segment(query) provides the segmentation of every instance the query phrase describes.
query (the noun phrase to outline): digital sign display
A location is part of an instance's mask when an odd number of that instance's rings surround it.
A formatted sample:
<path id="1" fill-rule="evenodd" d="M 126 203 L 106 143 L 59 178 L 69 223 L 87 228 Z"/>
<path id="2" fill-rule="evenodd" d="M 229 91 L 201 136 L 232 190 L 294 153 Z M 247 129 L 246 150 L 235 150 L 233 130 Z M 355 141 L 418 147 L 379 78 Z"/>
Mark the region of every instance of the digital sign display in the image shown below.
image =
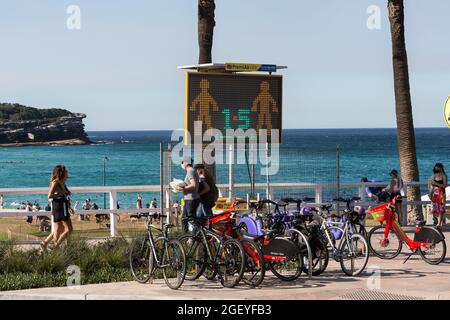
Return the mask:
<path id="1" fill-rule="evenodd" d="M 218 73 L 204 72 L 188 72 L 186 76 L 186 103 L 185 128 L 193 137 L 195 121 L 202 121 L 202 133 L 208 129 L 212 128 L 220 130 L 226 137 L 226 129 L 241 130 L 254 129 L 258 135 L 260 129 L 267 129 L 268 133 L 267 141 L 270 142 L 271 130 L 278 129 L 281 142 L 282 116 L 282 76 L 278 75 Z"/>

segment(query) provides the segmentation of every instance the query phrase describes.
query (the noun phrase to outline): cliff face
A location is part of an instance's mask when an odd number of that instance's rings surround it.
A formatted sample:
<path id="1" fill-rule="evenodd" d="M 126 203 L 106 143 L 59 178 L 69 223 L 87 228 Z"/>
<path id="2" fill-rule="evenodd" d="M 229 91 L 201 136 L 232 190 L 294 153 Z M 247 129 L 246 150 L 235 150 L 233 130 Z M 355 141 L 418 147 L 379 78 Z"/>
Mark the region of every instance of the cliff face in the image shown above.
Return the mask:
<path id="1" fill-rule="evenodd" d="M 90 142 L 84 130 L 83 120 L 87 115 L 76 113 L 72 113 L 66 110 L 60 109 L 39 109 L 27 107 L 19 105 L 4 104 L 0 104 L 0 145 L 56 144 L 86 144 Z"/>

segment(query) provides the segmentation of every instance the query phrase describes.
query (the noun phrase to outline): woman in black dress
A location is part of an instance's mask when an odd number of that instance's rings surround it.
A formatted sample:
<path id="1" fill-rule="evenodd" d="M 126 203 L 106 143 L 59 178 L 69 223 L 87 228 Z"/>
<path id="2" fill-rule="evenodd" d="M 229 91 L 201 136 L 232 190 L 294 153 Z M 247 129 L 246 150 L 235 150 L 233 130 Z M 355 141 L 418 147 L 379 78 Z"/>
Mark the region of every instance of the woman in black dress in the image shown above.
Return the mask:
<path id="1" fill-rule="evenodd" d="M 41 245 L 45 251 L 48 244 L 52 239 L 55 244 L 55 248 L 59 247 L 61 243 L 73 230 L 69 210 L 70 203 L 68 198 L 71 193 L 67 187 L 66 182 L 68 178 L 68 172 L 64 165 L 57 165 L 53 170 L 51 175 L 49 192 L 48 197 L 51 201 L 52 215 L 53 216 L 54 230 L 41 244 Z"/>

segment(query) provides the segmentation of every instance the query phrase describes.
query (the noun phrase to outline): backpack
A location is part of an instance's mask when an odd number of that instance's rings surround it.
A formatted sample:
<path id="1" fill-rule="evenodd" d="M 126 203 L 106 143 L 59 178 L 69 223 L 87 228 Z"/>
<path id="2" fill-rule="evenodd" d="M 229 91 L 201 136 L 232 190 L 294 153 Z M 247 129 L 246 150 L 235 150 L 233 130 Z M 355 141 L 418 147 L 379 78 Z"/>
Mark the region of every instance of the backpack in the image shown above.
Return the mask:
<path id="1" fill-rule="evenodd" d="M 217 186 L 214 184 L 210 186 L 210 190 L 205 194 L 201 196 L 201 201 L 202 203 L 211 207 L 213 207 L 215 204 L 219 196 L 219 192 Z"/>

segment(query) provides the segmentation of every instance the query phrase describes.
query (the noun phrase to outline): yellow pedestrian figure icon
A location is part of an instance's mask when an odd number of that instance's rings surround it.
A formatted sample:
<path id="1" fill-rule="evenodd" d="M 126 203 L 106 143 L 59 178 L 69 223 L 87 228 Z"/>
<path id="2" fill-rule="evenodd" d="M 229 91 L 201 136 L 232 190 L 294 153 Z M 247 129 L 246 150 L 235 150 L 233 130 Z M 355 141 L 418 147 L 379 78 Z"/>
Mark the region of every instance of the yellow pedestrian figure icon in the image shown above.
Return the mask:
<path id="1" fill-rule="evenodd" d="M 253 102 L 251 112 L 258 112 L 258 123 L 257 128 L 258 132 L 262 127 L 265 122 L 265 128 L 271 133 L 272 127 L 272 121 L 271 117 L 270 108 L 271 106 L 273 112 L 278 112 L 278 108 L 277 104 L 275 100 L 270 93 L 270 86 L 268 82 L 264 81 L 260 83 L 260 90 L 261 90 L 259 94 Z M 259 105 L 259 111 L 257 110 Z"/>
<path id="2" fill-rule="evenodd" d="M 199 110 L 197 121 L 201 121 L 206 124 L 207 129 L 211 129 L 212 125 L 210 109 L 212 106 L 212 111 L 220 111 L 218 105 L 214 98 L 209 94 L 209 81 L 203 78 L 200 82 L 200 87 L 201 91 L 199 95 L 194 99 L 190 107 L 190 111 L 196 111 L 198 106 Z"/>

